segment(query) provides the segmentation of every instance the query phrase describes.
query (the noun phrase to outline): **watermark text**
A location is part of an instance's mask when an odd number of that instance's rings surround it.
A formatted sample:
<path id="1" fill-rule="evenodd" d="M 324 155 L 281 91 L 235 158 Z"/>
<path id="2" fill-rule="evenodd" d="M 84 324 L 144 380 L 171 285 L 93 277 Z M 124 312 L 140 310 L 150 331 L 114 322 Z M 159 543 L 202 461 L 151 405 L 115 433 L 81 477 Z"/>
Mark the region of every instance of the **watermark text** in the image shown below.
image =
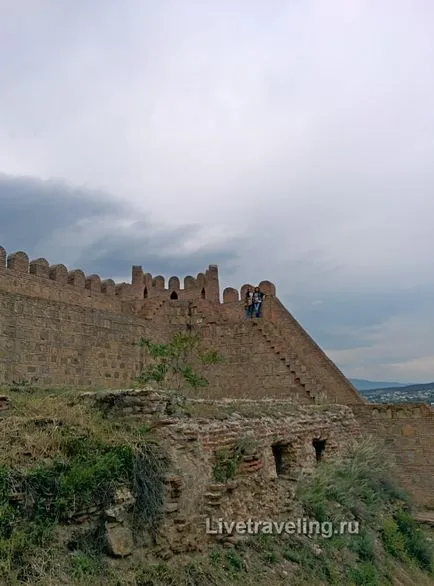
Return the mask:
<path id="1" fill-rule="evenodd" d="M 250 535 L 267 534 L 280 535 L 282 534 L 311 536 L 316 535 L 326 538 L 330 538 L 334 535 L 341 535 L 345 534 L 356 535 L 359 533 L 359 522 L 354 520 L 334 522 L 328 521 L 318 521 L 306 518 L 298 518 L 293 521 L 262 521 L 250 519 L 246 521 L 228 521 L 221 518 L 217 519 L 210 518 L 206 518 L 206 533 L 212 535 L 231 535 L 235 534 L 240 535 Z"/>

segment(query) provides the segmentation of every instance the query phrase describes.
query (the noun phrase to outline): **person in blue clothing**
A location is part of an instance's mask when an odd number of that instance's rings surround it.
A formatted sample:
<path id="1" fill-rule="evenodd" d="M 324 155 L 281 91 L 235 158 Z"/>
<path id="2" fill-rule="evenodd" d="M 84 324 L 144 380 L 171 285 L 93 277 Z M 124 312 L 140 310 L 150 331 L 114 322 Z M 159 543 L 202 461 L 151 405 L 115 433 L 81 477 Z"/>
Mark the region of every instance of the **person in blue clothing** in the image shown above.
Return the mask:
<path id="1" fill-rule="evenodd" d="M 255 287 L 253 294 L 253 308 L 254 316 L 257 318 L 261 317 L 262 303 L 265 296 L 264 293 L 261 292 L 259 287 Z"/>

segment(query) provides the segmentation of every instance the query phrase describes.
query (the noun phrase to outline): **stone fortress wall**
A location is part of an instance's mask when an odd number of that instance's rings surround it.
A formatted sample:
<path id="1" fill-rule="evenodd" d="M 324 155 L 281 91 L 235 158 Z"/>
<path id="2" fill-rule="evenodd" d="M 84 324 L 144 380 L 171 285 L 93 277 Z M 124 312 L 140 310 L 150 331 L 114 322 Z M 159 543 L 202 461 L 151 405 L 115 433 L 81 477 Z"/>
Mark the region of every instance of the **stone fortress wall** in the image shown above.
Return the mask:
<path id="1" fill-rule="evenodd" d="M 217 265 L 210 265 L 204 273 L 183 278 L 172 277 L 166 282 L 163 276 L 154 277 L 138 266 L 133 266 L 131 283 L 119 283 L 93 275 L 86 276 L 82 270 L 69 270 L 63 265 L 50 265 L 46 259 L 31 260 L 24 251 L 9 254 L 0 246 L 0 384 L 5 385 L 33 380 L 43 387 L 110 388 L 128 387 L 147 359 L 137 342 L 143 336 L 158 342 L 168 341 L 174 333 L 193 329 L 201 334 L 205 345 L 220 352 L 224 360 L 206 373 L 211 385 L 195 394 L 207 398 L 261 399 L 270 398 L 289 400 L 297 404 L 337 404 L 351 406 L 364 429 L 381 437 L 391 444 L 403 470 L 403 478 L 421 504 L 433 506 L 434 411 L 426 405 L 420 415 L 420 426 L 415 425 L 415 415 L 381 417 L 364 399 L 276 297 L 275 285 L 264 280 L 259 285 L 266 295 L 262 319 L 243 320 L 243 298 L 249 283 L 239 289 L 225 288 L 221 300 Z M 395 406 L 384 413 L 397 413 Z M 383 414 L 385 407 L 378 407 L 378 412 Z"/>

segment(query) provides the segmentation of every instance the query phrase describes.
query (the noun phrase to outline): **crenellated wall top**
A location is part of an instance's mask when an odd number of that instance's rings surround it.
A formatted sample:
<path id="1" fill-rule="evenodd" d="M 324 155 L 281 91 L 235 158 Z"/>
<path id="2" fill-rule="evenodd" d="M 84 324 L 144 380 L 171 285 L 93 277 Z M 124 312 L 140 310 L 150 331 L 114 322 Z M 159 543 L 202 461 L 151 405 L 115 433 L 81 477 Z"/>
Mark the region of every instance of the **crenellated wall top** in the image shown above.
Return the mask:
<path id="1" fill-rule="evenodd" d="M 203 298 L 219 302 L 219 292 L 218 269 L 216 265 L 210 265 L 204 273 L 198 273 L 196 277 L 189 275 L 181 279 L 175 276 L 169 278 L 166 285 L 166 278 L 160 275 L 154 276 L 149 273 L 144 273 L 141 266 L 132 266 L 132 282 L 115 283 L 113 279 L 104 279 L 96 274 L 87 275 L 81 269 L 75 268 L 70 270 L 63 264 L 50 265 L 47 259 L 41 258 L 30 260 L 29 256 L 23 251 L 18 251 L 7 254 L 6 249 L 0 246 L 0 281 L 2 275 L 12 275 L 16 278 L 26 275 L 26 279 L 35 277 L 35 282 L 53 282 L 60 287 L 73 288 L 76 292 L 83 291 L 86 296 L 92 295 L 117 296 L 134 300 L 159 297 L 166 297 L 172 299 L 186 299 Z"/>
<path id="2" fill-rule="evenodd" d="M 248 291 L 253 292 L 256 286 L 257 286 L 264 295 L 268 297 L 276 297 L 276 288 L 274 284 L 268 280 L 264 280 L 257 285 L 245 284 L 238 290 L 234 288 L 230 287 L 226 288 L 223 292 L 223 303 L 235 303 L 241 301 L 243 301 Z"/>
<path id="3" fill-rule="evenodd" d="M 161 275 L 154 276 L 148 272 L 144 272 L 141 266 L 136 265 L 132 267 L 132 274 L 131 283 L 116 283 L 111 279 L 103 279 L 97 274 L 86 275 L 83 270 L 76 268 L 70 270 L 63 264 L 50 265 L 47 259 L 41 258 L 30 260 L 28 255 L 22 251 L 18 251 L 7 254 L 6 250 L 0 246 L 0 280 L 2 274 L 17 277 L 26 275 L 26 279 L 34 277 L 36 281 L 51 281 L 60 287 L 64 287 L 77 292 L 82 291 L 87 296 L 91 295 L 114 296 L 135 300 L 141 300 L 149 298 L 163 298 L 171 300 L 182 299 L 206 299 L 210 301 L 220 303 L 220 294 L 218 270 L 217 265 L 209 265 L 207 271 L 198 273 L 195 277 L 190 274 L 184 277 L 172 276 L 167 279 Z M 253 291 L 255 286 L 250 284 L 245 284 L 240 289 L 226 288 L 223 292 L 223 303 L 237 303 L 243 299 L 248 289 Z M 275 285 L 269 281 L 261 281 L 258 286 L 266 296 L 276 296 L 276 291 Z"/>

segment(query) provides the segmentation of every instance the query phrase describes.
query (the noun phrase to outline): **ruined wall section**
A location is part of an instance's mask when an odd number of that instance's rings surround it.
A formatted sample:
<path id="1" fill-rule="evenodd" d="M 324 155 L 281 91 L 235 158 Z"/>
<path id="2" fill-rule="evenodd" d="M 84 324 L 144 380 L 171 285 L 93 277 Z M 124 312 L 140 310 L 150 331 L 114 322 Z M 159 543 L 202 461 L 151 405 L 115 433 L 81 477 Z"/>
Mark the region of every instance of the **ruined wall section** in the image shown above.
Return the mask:
<path id="1" fill-rule="evenodd" d="M 83 399 L 94 403 L 109 419 L 143 422 L 150 426 L 173 464 L 167 477 L 168 485 L 165 501 L 165 519 L 160 531 L 167 549 L 161 554 L 170 558 L 170 553 L 192 552 L 201 549 L 217 537 L 205 532 L 205 517 L 238 521 L 274 519 L 287 521 L 305 517 L 304 512 L 294 493 L 301 475 L 314 469 L 318 463 L 313 440 L 323 440 L 325 447 L 321 459 L 326 460 L 342 453 L 351 441 L 356 440 L 361 436 L 361 430 L 350 408 L 340 405 L 334 405 L 320 411 L 314 406 L 295 406 L 289 401 L 243 401 L 239 400 L 205 401 L 188 399 L 175 405 L 173 395 L 143 389 L 134 392 L 88 393 Z M 246 448 L 235 474 L 228 482 L 218 482 L 213 473 L 218 454 L 238 444 Z"/>
<path id="2" fill-rule="evenodd" d="M 375 436 L 382 438 L 396 459 L 403 484 L 414 497 L 418 505 L 434 509 L 434 410 L 426 404 L 367 404 L 365 405 L 353 405 L 352 409 L 363 430 Z"/>
<path id="3" fill-rule="evenodd" d="M 301 475 L 315 468 L 318 462 L 312 440 L 319 439 L 326 443 L 321 459 L 327 460 L 342 452 L 352 440 L 357 440 L 361 435 L 360 427 L 348 407 L 337 405 L 319 411 L 313 406 L 295 406 L 289 401 L 216 401 L 210 402 L 190 400 L 180 404 L 178 412 L 174 412 L 173 397 L 165 397 L 163 393 L 142 390 L 132 393 L 108 393 L 107 397 L 102 393 L 87 396 L 85 400 L 95 401 L 106 416 L 117 421 L 121 420 L 146 422 L 154 431 L 160 444 L 168 454 L 173 465 L 168 478 L 169 486 L 165 502 L 165 519 L 160 531 L 164 538 L 167 555 L 201 549 L 217 537 L 205 534 L 205 517 L 238 521 L 274 519 L 286 521 L 304 517 L 304 512 L 294 493 Z M 235 474 L 228 482 L 217 482 L 212 472 L 219 452 L 235 446 L 238 442 L 245 445 L 247 449 Z M 186 418 L 184 412 L 190 413 L 190 417 Z M 276 446 L 281 454 L 276 456 Z M 209 406 L 213 413 L 206 412 Z"/>

